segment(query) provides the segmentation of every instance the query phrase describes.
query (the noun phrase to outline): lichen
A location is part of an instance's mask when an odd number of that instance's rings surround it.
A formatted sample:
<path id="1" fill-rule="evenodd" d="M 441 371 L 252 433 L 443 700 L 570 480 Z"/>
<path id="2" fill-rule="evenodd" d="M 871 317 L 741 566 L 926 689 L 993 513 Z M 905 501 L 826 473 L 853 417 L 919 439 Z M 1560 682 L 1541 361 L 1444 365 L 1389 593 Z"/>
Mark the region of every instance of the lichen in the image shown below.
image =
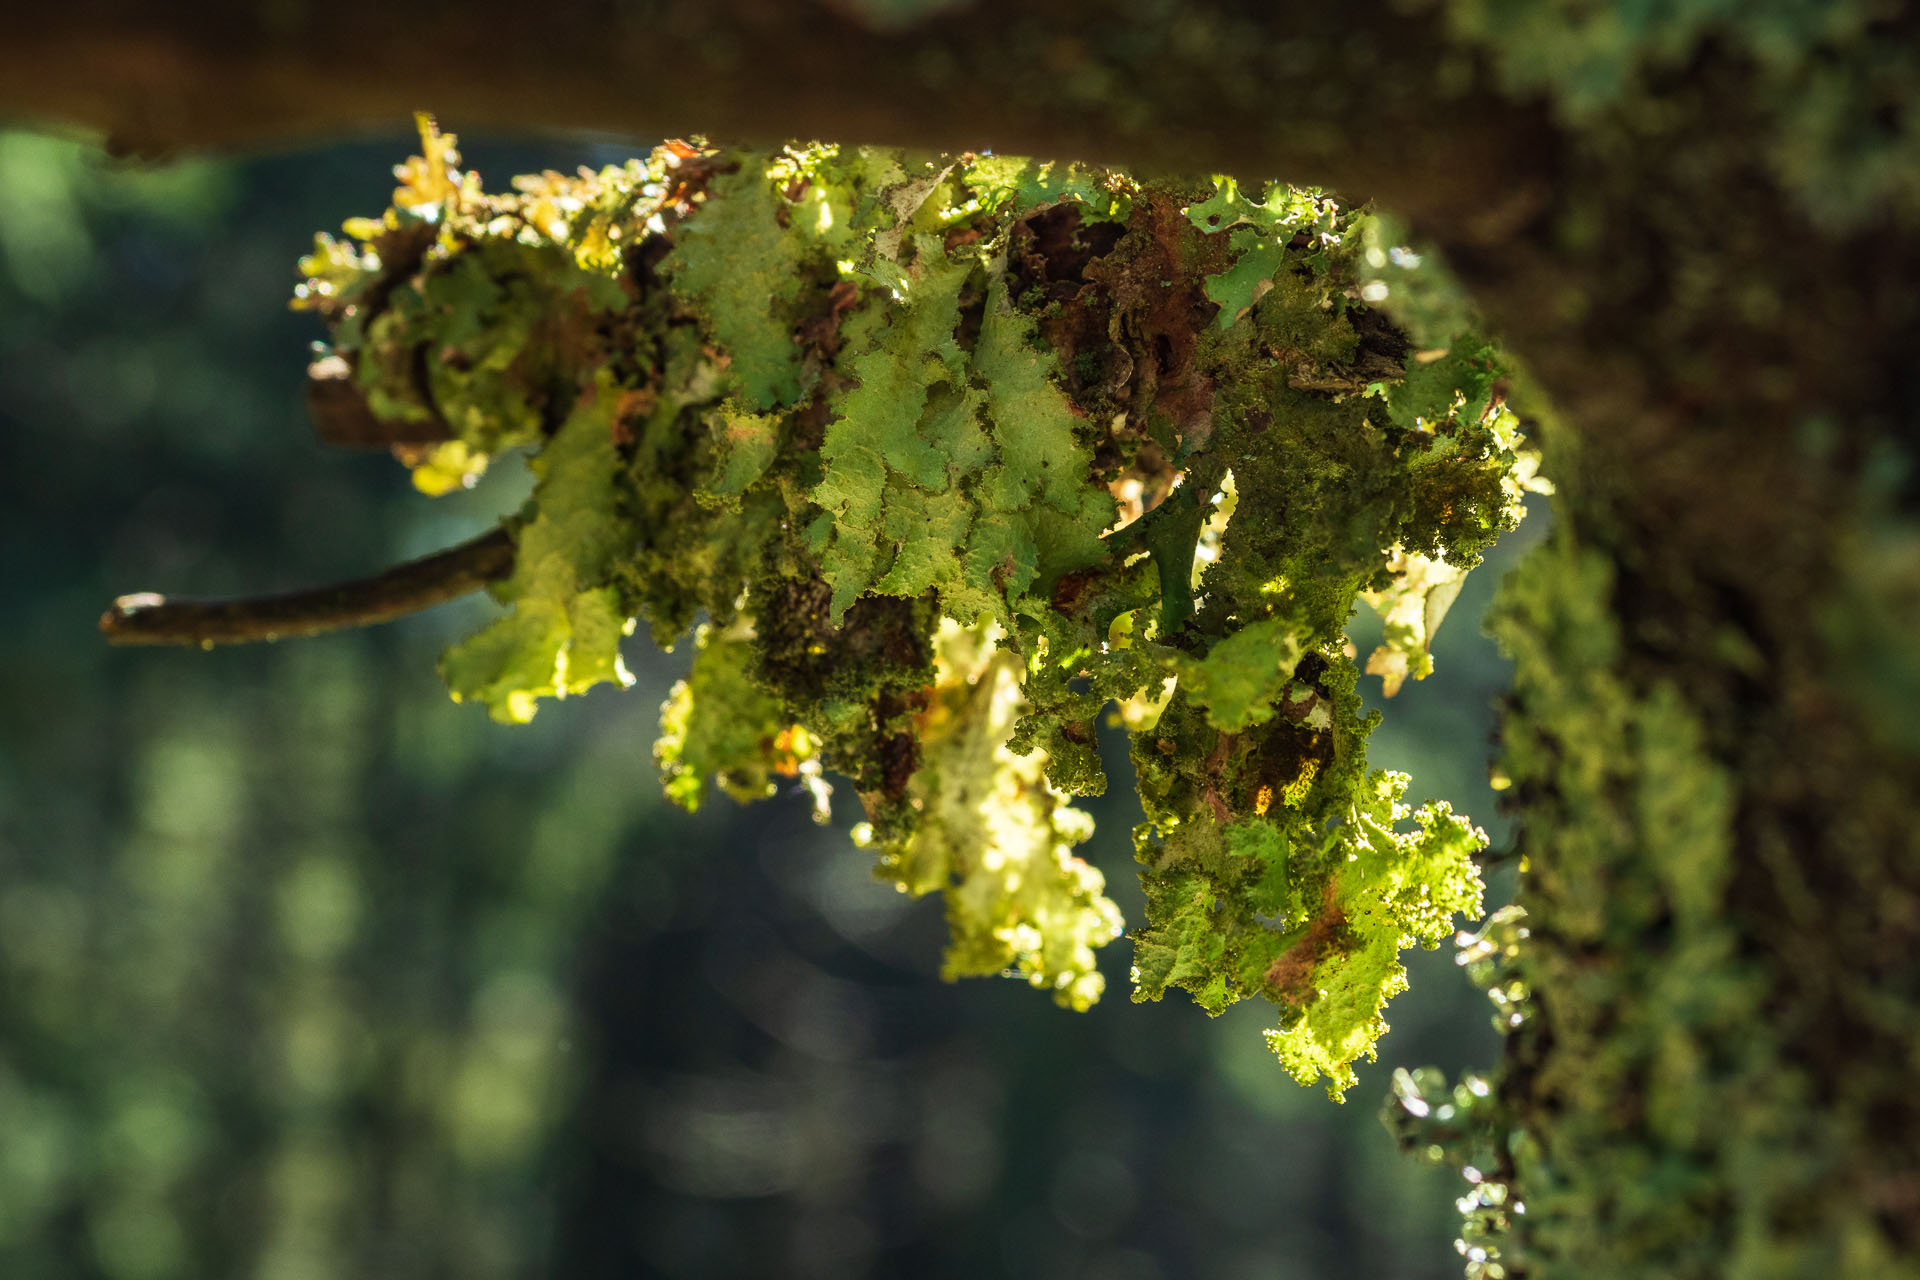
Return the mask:
<path id="1" fill-rule="evenodd" d="M 801 777 L 825 805 L 824 769 L 851 782 L 884 880 L 947 900 L 950 975 L 1009 972 L 1083 1008 L 1101 993 L 1094 951 L 1120 928 L 1100 874 L 1070 852 L 1088 826 L 1068 801 L 1106 786 L 1094 731 L 1111 704 L 1128 726 L 1147 821 L 1135 835 L 1148 912 L 1134 928 L 1136 999 L 1183 987 L 1208 1011 L 1260 994 L 1282 1011 L 1272 1044 L 1291 1073 L 1340 1094 L 1381 1033 L 1405 946 L 1436 946 L 1456 913 L 1479 913 L 1478 829 L 1440 805 L 1408 813 L 1404 778 L 1367 770 L 1365 716 L 1342 634 L 1357 599 L 1421 602 L 1424 627 L 1389 640 L 1414 674 L 1452 583 L 1515 521 L 1532 460 L 1504 406 L 1501 354 L 1464 327 L 1418 347 L 1370 298 L 1374 219 L 1319 192 L 1215 180 L 1143 182 L 1121 173 L 984 155 L 938 156 L 811 145 L 758 154 L 671 143 L 644 160 L 572 178 L 543 174 L 490 196 L 430 125 L 393 208 L 308 258 L 301 304 L 319 311 L 377 418 L 441 424 L 450 443 L 407 454 L 429 492 L 472 480 L 502 448 L 527 448 L 542 479 L 513 528 L 520 561 L 498 595 L 513 611 L 447 657 L 449 684 L 508 719 L 528 719 L 542 699 L 621 679 L 615 641 L 643 621 L 667 645 L 701 624 L 693 672 L 668 701 L 659 753 L 669 795 L 692 808 L 710 780 L 744 800 Z"/>

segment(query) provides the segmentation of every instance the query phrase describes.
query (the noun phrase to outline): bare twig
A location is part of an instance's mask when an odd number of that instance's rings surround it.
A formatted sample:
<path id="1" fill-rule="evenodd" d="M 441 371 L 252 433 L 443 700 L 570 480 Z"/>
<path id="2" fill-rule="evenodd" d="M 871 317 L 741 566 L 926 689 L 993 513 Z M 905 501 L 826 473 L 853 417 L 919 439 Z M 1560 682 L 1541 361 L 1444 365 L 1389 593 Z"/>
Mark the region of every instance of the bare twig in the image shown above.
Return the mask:
<path id="1" fill-rule="evenodd" d="M 151 592 L 119 597 L 100 619 L 99 627 L 113 645 L 170 644 L 203 646 L 268 641 L 378 624 L 440 604 L 505 578 L 514 568 L 515 544 L 505 529 L 496 529 L 477 538 L 367 578 L 284 595 L 222 601 L 175 601 Z"/>

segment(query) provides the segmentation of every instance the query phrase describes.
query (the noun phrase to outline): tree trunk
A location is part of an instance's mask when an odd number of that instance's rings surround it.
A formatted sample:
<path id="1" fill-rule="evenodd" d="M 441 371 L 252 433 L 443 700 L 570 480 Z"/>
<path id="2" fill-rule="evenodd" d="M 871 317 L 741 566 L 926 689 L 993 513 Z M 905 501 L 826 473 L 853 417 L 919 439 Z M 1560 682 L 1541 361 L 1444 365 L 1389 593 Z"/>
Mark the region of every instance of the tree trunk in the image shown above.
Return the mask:
<path id="1" fill-rule="evenodd" d="M 1920 210 L 1879 187 L 1839 204 L 1795 178 L 1778 118 L 1779 70 L 1722 39 L 1697 41 L 1682 71 L 1642 70 L 1634 91 L 1572 123 L 1494 86 L 1499 49 L 1470 43 L 1432 9 L 1226 4 L 678 0 L 533 9 L 492 0 L 391 6 L 356 27 L 301 5 L 208 1 L 186 15 L 109 2 L 37 6 L 13 18 L 0 57 L 0 111 L 99 130 L 127 153 L 266 143 L 393 123 L 428 104 L 462 127 L 604 129 L 639 136 L 693 128 L 750 141 L 791 135 L 1079 157 L 1151 168 L 1269 173 L 1381 201 L 1439 246 L 1538 387 L 1529 397 L 1561 496 L 1555 536 L 1508 588 L 1498 627 L 1518 662 L 1505 751 L 1523 831 L 1528 938 L 1515 972 L 1532 993 L 1497 1089 L 1503 1165 L 1527 1208 L 1501 1266 L 1539 1276 L 1920 1275 L 1920 984 L 1920 844 L 1911 807 L 1920 790 L 1920 483 L 1910 465 L 1920 414 L 1913 377 Z M 1800 51 L 1826 75 L 1915 44 L 1903 11 L 1850 46 Z M 1885 129 L 1916 113 L 1909 84 L 1881 70 Z"/>

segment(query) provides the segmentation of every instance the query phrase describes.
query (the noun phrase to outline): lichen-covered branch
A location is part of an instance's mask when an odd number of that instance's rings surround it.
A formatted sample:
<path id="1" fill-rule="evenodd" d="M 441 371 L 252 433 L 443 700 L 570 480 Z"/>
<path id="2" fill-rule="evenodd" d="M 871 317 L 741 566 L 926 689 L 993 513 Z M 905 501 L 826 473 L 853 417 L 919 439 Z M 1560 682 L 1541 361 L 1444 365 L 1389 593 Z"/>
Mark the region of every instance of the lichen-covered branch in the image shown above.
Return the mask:
<path id="1" fill-rule="evenodd" d="M 1212 0 L 1170 5 L 1088 0 L 880 3 L 875 0 L 638 0 L 632 3 L 529 6 L 514 0 L 476 0 L 454 8 L 413 0 L 384 5 L 377 34 L 324 8 L 218 0 L 187 7 L 84 0 L 15 13 L 0 49 L 0 114 L 97 129 L 131 154 L 165 154 L 185 148 L 270 144 L 386 128 L 426 105 L 474 127 L 525 131 L 588 130 L 646 140 L 691 131 L 771 145 L 792 137 L 1123 162 L 1158 171 L 1285 173 L 1499 238 L 1541 195 L 1532 185 L 1553 162 L 1544 115 L 1491 94 L 1470 52 L 1450 56 L 1440 15 L 1407 6 L 1248 5 Z"/>
<path id="2" fill-rule="evenodd" d="M 1761 9 L 1448 0 L 1431 5 L 638 3 L 537 13 L 400 6 L 377 44 L 320 12 L 208 4 L 198 17 L 109 3 L 31 9 L 0 46 L 0 99 L 20 114 L 91 125 L 131 150 L 282 138 L 385 120 L 426 98 L 462 119 L 522 128 L 702 129 L 751 141 L 795 133 L 1117 160 L 1164 172 L 1227 169 L 1325 183 L 1350 196 L 1376 196 L 1443 250 L 1507 350 L 1516 352 L 1560 489 L 1561 539 L 1509 605 L 1507 637 L 1520 663 L 1507 766 L 1525 838 L 1527 924 L 1510 917 L 1473 945 L 1516 1027 L 1504 1074 L 1450 1091 L 1409 1075 L 1400 1117 L 1450 1145 L 1476 1177 L 1468 1263 L 1478 1276 L 1911 1276 L 1920 1265 L 1920 1094 L 1911 1087 L 1920 902 L 1911 797 L 1920 793 L 1920 555 L 1916 555 L 1912 352 L 1920 350 L 1920 7 L 1860 0 Z M 1164 947 L 1142 973 L 1209 998 L 1255 983 L 1287 993 L 1321 956 L 1352 953 L 1341 885 L 1287 843 L 1288 880 L 1264 840 L 1221 834 L 1351 761 L 1341 666 L 1300 637 L 1339 600 L 1252 609 L 1232 570 L 1194 590 L 1187 560 L 1228 504 L 1226 469 L 1249 505 L 1295 513 L 1242 469 L 1258 461 L 1255 403 L 1198 395 L 1210 375 L 1196 333 L 1248 324 L 1287 374 L 1252 378 L 1261 396 L 1349 398 L 1407 356 L 1452 349 L 1447 295 L 1396 254 L 1378 270 L 1409 353 L 1364 328 L 1368 308 L 1341 309 L 1358 343 L 1351 358 L 1268 338 L 1307 243 L 1214 230 L 1237 247 L 1201 244 L 1205 323 L 1149 287 L 1125 295 L 1094 272 L 1118 245 L 1087 244 L 1103 222 L 1140 234 L 1115 282 L 1187 278 L 1147 272 L 1138 250 L 1157 238 L 1134 215 L 999 212 L 1052 262 L 1063 246 L 1095 251 L 1051 319 L 1010 293 L 1038 343 L 1063 359 L 1069 400 L 1104 393 L 1130 521 L 1075 564 L 921 556 L 906 525 L 870 521 L 908 503 L 967 548 L 997 421 L 970 378 L 991 291 L 970 273 L 951 297 L 970 318 L 933 344 L 936 367 L 902 370 L 875 356 L 895 324 L 943 336 L 910 288 L 898 315 L 876 318 L 871 287 L 821 263 L 797 293 L 779 293 L 775 320 L 707 337 L 758 352 L 722 374 L 724 408 L 649 399 L 645 387 L 616 431 L 692 416 L 725 465 L 678 471 L 665 427 L 618 446 L 640 458 L 637 510 L 651 529 L 687 510 L 665 496 L 690 481 L 775 525 L 793 510 L 770 502 L 766 479 L 795 443 L 826 456 L 828 437 L 861 387 L 934 372 L 939 393 L 914 402 L 949 471 L 891 429 L 832 441 L 832 480 L 806 472 L 788 483 L 839 498 L 840 517 L 805 548 L 833 578 L 784 578 L 749 601 L 796 701 L 832 732 L 868 735 L 848 758 L 861 790 L 879 797 L 876 834 L 894 840 L 887 796 L 910 794 L 910 727 L 930 703 L 934 610 L 888 592 L 997 598 L 1009 581 L 1051 653 L 1134 656 L 1082 667 L 1029 658 L 1014 744 L 1046 750 L 1049 778 L 1074 791 L 1098 785 L 1088 719 L 1134 679 L 1140 690 L 1119 703 L 1149 787 L 1187 824 L 1149 839 L 1152 857 L 1194 851 L 1193 867 L 1166 868 L 1159 921 L 1208 919 L 1220 884 L 1256 926 L 1280 917 L 1249 903 L 1297 887 L 1279 956 L 1248 928 L 1237 952 L 1203 929 L 1142 934 Z M 705 599 L 696 582 L 728 590 L 768 564 L 765 541 L 680 544 L 693 573 L 665 564 L 620 585 L 676 635 Z M 1355 585 L 1389 612 L 1388 677 L 1419 671 L 1446 574 Z M 358 373 L 391 397 L 378 411 L 426 437 L 487 370 L 484 359 L 442 369 L 438 385 L 382 375 L 377 352 Z M 664 284 L 678 306 L 739 311 L 738 280 L 635 256 L 627 280 Z M 895 289 L 922 261 L 914 227 L 856 273 Z M 798 766 L 779 731 L 754 736 L 723 778 Z M 504 421 L 545 436 L 569 420 L 558 401 L 521 396 Z M 681 762 L 723 760 L 734 737 L 690 732 Z M 806 352 L 795 364 L 760 358 L 780 319 Z M 436 457 L 433 484 L 471 474 L 473 456 Z M 920 270 L 944 289 L 950 226 Z M 407 271 L 422 297 L 455 287 L 449 273 Z M 471 456 L 491 447 L 482 427 L 453 425 Z M 1229 524 L 1218 564 L 1248 563 Z"/>

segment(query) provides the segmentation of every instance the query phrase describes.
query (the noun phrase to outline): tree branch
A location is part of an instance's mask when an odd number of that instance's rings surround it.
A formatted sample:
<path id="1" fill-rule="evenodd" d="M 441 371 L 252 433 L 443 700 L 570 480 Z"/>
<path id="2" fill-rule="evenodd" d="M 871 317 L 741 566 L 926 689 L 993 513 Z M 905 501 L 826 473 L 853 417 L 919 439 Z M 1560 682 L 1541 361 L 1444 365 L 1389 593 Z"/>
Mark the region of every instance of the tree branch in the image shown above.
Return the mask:
<path id="1" fill-rule="evenodd" d="M 219 0 L 165 7 L 128 0 L 75 0 L 12 14 L 0 50 L 0 114 L 94 128 L 124 153 L 165 154 L 185 148 L 286 143 L 401 126 L 414 109 L 430 108 L 462 132 L 588 130 L 649 140 L 697 131 L 721 139 L 774 143 L 791 137 L 1059 157 L 1177 172 L 1225 171 L 1325 184 L 1351 198 L 1378 197 L 1409 216 L 1454 225 L 1487 217 L 1498 196 L 1547 176 L 1558 144 L 1541 108 L 1497 96 L 1476 55 L 1452 45 L 1438 10 L 1364 0 L 1346 5 L 1129 0 L 973 0 L 904 25 L 881 22 L 873 0 L 631 0 L 528 7 L 517 0 L 394 0 L 371 29 L 327 7 Z"/>
<path id="2" fill-rule="evenodd" d="M 441 604 L 505 578 L 513 571 L 515 550 L 512 538 L 505 529 L 495 529 L 477 538 L 367 578 L 297 593 L 226 601 L 175 601 L 150 592 L 119 597 L 99 621 L 100 631 L 115 645 L 215 645 L 269 641 L 382 623 Z"/>

